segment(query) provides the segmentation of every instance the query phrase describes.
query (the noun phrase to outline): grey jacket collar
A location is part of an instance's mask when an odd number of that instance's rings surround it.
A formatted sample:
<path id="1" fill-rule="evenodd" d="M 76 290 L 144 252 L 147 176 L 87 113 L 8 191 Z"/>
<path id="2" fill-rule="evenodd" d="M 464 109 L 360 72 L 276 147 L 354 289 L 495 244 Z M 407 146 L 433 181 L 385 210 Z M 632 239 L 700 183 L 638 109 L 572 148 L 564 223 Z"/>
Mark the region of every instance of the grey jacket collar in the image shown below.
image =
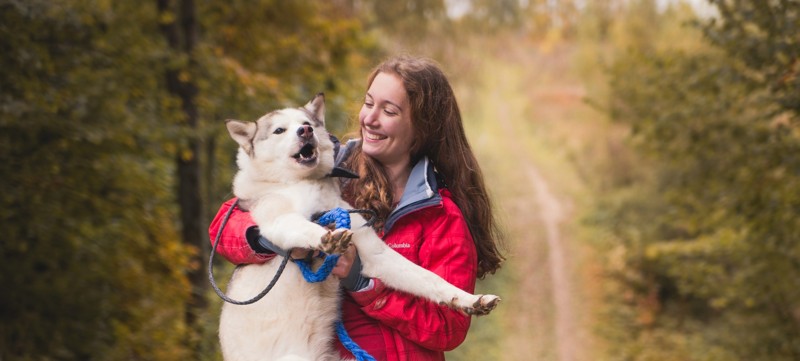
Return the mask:
<path id="1" fill-rule="evenodd" d="M 389 215 L 384 226 L 384 233 L 389 233 L 394 224 L 402 217 L 417 210 L 442 203 L 441 202 L 441 197 L 438 192 L 438 186 L 433 166 L 427 157 L 423 157 L 413 167 L 402 196 L 398 205 Z"/>

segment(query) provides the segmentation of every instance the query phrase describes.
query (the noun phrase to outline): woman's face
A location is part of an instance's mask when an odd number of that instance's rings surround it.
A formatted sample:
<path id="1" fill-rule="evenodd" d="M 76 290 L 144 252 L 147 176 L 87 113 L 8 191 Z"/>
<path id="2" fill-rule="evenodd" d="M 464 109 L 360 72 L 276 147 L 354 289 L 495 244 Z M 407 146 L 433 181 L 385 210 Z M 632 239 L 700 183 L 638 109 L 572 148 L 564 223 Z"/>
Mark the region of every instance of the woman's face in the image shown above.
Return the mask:
<path id="1" fill-rule="evenodd" d="M 393 74 L 379 73 L 373 81 L 366 94 L 359 116 L 362 139 L 362 151 L 382 163 L 385 167 L 404 166 L 409 166 L 410 160 L 410 149 L 414 135 L 411 120 L 411 109 L 404 85 L 400 77 Z"/>

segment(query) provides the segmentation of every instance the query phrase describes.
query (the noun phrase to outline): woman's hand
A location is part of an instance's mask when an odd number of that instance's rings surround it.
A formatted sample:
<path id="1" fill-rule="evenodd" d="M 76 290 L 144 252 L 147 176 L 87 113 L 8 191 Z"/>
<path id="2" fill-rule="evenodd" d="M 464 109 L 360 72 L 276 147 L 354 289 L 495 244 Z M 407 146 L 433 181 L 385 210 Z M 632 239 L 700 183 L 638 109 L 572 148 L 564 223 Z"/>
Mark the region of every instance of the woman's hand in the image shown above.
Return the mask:
<path id="1" fill-rule="evenodd" d="M 371 279 L 361 274 L 362 268 L 362 264 L 355 247 L 351 244 L 349 248 L 340 256 L 334 268 L 331 273 L 340 279 L 345 290 L 357 292 L 371 287 L 372 283 Z"/>
<path id="2" fill-rule="evenodd" d="M 350 245 L 346 251 L 340 256 L 336 265 L 330 274 L 332 274 L 340 279 L 346 278 L 349 274 L 353 266 L 355 259 L 357 255 L 357 251 L 353 245 Z"/>

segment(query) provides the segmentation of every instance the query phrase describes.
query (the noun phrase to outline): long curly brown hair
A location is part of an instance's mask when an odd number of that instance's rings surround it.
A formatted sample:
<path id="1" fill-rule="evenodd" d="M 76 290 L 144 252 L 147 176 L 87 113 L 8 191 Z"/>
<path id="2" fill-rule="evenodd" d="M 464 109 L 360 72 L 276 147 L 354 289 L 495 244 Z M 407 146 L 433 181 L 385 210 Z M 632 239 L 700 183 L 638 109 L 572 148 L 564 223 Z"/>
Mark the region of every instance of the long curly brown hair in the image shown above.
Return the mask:
<path id="1" fill-rule="evenodd" d="M 411 108 L 411 118 L 415 136 L 409 152 L 412 166 L 424 156 L 428 157 L 444 180 L 452 195 L 453 200 L 463 213 L 477 249 L 478 259 L 478 277 L 481 278 L 499 269 L 504 257 L 499 249 L 502 236 L 492 210 L 492 205 L 486 188 L 481 170 L 466 137 L 459 108 L 453 91 L 445 75 L 436 63 L 429 59 L 406 56 L 399 56 L 388 59 L 376 67 L 368 78 L 367 90 L 379 73 L 398 75 L 403 81 Z M 390 183 L 382 165 L 374 159 L 362 153 L 358 146 L 347 161 L 346 165 L 362 176 L 349 182 L 343 187 L 343 195 L 357 208 L 370 208 L 378 214 L 376 227 L 380 229 L 393 208 L 394 202 Z"/>

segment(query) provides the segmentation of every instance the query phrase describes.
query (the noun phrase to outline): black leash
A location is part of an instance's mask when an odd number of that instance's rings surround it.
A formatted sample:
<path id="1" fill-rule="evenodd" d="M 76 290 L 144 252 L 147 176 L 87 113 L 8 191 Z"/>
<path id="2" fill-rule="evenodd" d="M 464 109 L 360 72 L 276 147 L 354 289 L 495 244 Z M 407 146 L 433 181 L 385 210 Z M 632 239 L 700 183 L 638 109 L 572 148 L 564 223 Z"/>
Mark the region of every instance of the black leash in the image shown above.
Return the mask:
<path id="1" fill-rule="evenodd" d="M 238 206 L 239 200 L 238 198 L 226 212 L 214 241 L 209 258 L 208 271 L 209 280 L 215 292 L 220 298 L 229 303 L 237 305 L 248 305 L 256 302 L 263 298 L 268 293 L 269 293 L 281 276 L 290 259 L 289 254 L 283 259 L 275 275 L 265 289 L 257 295 L 252 298 L 245 301 L 241 301 L 235 300 L 227 296 L 218 286 L 213 275 L 213 264 L 214 256 L 224 228 L 227 223 L 234 208 Z M 368 214 L 372 216 L 363 226 L 371 227 L 376 220 L 376 212 L 368 209 L 352 209 L 347 212 L 352 213 Z"/>
<path id="2" fill-rule="evenodd" d="M 217 286 L 213 274 L 213 261 L 216 250 L 221 237 L 222 232 L 234 208 L 238 206 L 238 198 L 231 206 L 226 213 L 222 221 L 209 257 L 208 273 L 210 282 L 217 295 L 223 300 L 232 304 L 241 305 L 248 305 L 258 301 L 270 292 L 282 274 L 290 258 L 288 255 L 284 258 L 270 283 L 268 285 L 263 291 L 251 299 L 244 301 L 238 301 L 230 298 Z"/>

